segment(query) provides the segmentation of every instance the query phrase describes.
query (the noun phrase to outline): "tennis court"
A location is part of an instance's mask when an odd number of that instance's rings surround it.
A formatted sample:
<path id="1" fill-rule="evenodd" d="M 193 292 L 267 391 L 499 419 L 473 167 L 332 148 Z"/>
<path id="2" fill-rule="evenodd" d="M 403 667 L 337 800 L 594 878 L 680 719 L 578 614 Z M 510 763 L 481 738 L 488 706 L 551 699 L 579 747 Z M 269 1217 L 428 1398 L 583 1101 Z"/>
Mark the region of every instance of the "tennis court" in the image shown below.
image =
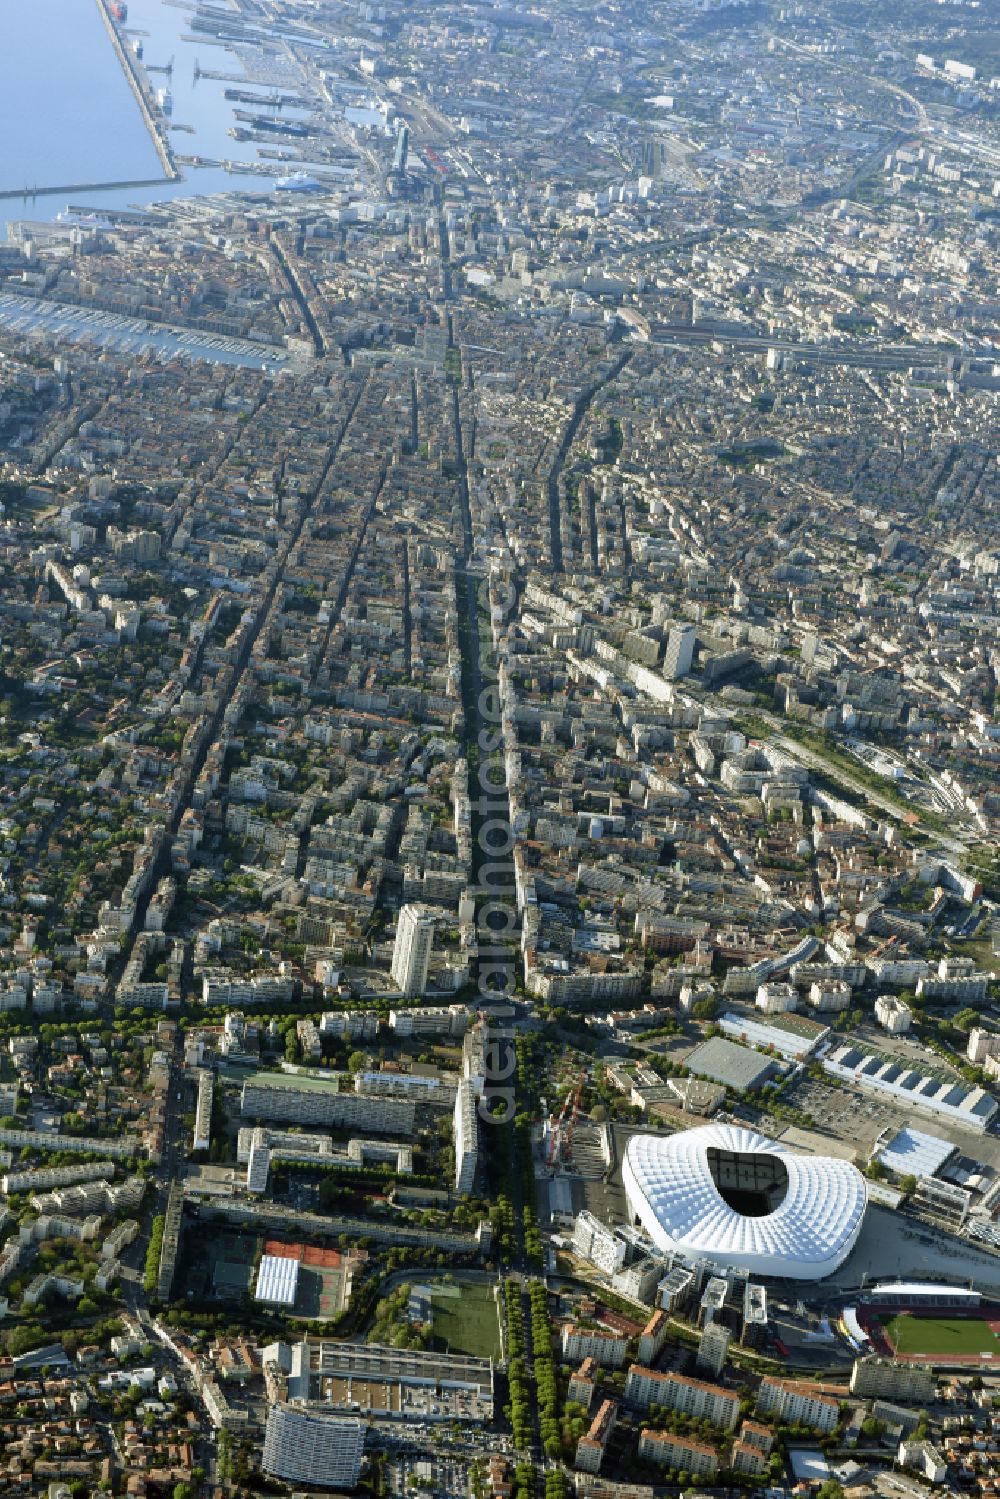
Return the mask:
<path id="1" fill-rule="evenodd" d="M 301 1243 L 269 1239 L 264 1243 L 264 1253 L 275 1257 L 296 1259 L 300 1265 L 296 1313 L 304 1318 L 331 1319 L 344 1307 L 345 1295 L 343 1257 L 339 1251 Z"/>
<path id="2" fill-rule="evenodd" d="M 255 1236 L 227 1233 L 218 1237 L 213 1243 L 212 1285 L 214 1293 L 223 1300 L 238 1300 L 250 1290 L 257 1243 Z"/>

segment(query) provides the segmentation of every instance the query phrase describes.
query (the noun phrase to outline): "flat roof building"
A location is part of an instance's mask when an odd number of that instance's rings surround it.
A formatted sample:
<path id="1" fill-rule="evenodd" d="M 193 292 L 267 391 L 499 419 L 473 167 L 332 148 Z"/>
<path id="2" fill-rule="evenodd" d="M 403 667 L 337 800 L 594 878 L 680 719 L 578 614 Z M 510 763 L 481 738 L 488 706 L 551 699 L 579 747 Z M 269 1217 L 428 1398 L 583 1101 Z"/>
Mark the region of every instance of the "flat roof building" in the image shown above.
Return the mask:
<path id="1" fill-rule="evenodd" d="M 935 1176 L 957 1153 L 957 1147 L 950 1142 L 907 1126 L 898 1131 L 887 1145 L 878 1151 L 878 1161 L 896 1176 L 913 1175 L 918 1179 Z"/>
<path id="2" fill-rule="evenodd" d="M 339 1092 L 332 1083 L 320 1083 L 304 1078 L 284 1081 L 279 1073 L 244 1082 L 241 1098 L 241 1110 L 244 1116 L 275 1122 L 322 1125 L 334 1128 L 356 1127 L 376 1133 L 412 1135 L 414 1123 L 414 1105 L 411 1101 Z"/>
<path id="3" fill-rule="evenodd" d="M 192 1145 L 193 1151 L 208 1150 L 211 1142 L 211 1123 L 213 1102 L 214 1080 L 212 1072 L 206 1068 L 198 1068 L 197 1073 L 197 1096 Z"/>
<path id="4" fill-rule="evenodd" d="M 491 1360 L 431 1351 L 398 1349 L 378 1344 L 344 1343 L 324 1339 L 272 1345 L 273 1360 L 287 1376 L 287 1399 L 364 1416 L 426 1421 L 489 1422 L 494 1414 L 494 1374 Z"/>
<path id="5" fill-rule="evenodd" d="M 713 1037 L 694 1048 L 687 1060 L 686 1066 L 696 1076 L 705 1077 L 737 1092 L 755 1091 L 775 1074 L 775 1064 L 773 1059 L 722 1037 Z"/>
<path id="6" fill-rule="evenodd" d="M 435 916 L 418 904 L 406 904 L 399 911 L 391 967 L 391 977 L 405 997 L 421 995 L 425 991 L 435 928 Z"/>

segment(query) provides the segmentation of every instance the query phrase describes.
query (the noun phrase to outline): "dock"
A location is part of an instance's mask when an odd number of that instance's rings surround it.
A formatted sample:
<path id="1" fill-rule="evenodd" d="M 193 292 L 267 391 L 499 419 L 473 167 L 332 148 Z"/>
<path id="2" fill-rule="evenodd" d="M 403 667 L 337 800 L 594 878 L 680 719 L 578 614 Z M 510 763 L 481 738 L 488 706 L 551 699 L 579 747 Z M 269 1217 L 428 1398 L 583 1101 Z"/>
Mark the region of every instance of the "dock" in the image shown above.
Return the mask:
<path id="1" fill-rule="evenodd" d="M 176 181 L 180 175 L 175 165 L 169 143 L 160 130 L 149 99 L 137 70 L 137 62 L 129 48 L 125 46 L 116 26 L 107 0 L 95 0 L 117 56 L 140 108 L 145 123 L 153 142 L 167 180 Z M 95 184 L 85 184 L 74 190 L 95 189 Z M 130 183 L 123 185 L 132 186 L 141 184 Z M 117 186 L 121 184 L 104 184 L 108 186 Z"/>

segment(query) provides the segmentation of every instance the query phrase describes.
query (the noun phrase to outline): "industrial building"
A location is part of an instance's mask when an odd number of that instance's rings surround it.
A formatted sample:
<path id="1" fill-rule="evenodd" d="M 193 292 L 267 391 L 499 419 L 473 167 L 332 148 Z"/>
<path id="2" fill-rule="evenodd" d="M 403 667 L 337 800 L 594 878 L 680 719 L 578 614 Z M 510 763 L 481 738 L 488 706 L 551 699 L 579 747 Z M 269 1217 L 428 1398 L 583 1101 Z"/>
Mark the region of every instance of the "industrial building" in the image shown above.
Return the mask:
<path id="1" fill-rule="evenodd" d="M 775 1060 L 725 1038 L 715 1036 L 695 1047 L 688 1057 L 686 1064 L 690 1072 L 696 1076 L 706 1078 L 736 1092 L 753 1092 L 776 1074 Z"/>
<path id="2" fill-rule="evenodd" d="M 823 1058 L 822 1065 L 826 1072 L 865 1090 L 888 1097 L 897 1103 L 923 1113 L 947 1119 L 977 1133 L 984 1134 L 1000 1109 L 997 1100 L 981 1088 L 956 1082 L 913 1067 L 899 1058 L 868 1052 L 846 1043 Z"/>
<path id="3" fill-rule="evenodd" d="M 494 1378 L 492 1361 L 462 1355 L 416 1350 L 398 1350 L 384 1345 L 305 1340 L 292 1345 L 277 1342 L 264 1350 L 262 1361 L 277 1370 L 288 1400 L 374 1417 L 424 1421 L 489 1422 L 494 1415 Z"/>

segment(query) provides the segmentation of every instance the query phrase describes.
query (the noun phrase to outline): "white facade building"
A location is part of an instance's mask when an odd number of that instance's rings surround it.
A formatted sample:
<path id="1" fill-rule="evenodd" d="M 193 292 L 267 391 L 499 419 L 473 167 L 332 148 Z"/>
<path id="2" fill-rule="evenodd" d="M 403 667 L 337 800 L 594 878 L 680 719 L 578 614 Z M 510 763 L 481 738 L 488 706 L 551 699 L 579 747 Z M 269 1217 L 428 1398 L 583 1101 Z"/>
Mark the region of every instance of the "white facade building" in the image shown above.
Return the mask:
<path id="1" fill-rule="evenodd" d="M 677 625 L 670 630 L 667 640 L 663 670 L 663 676 L 669 681 L 676 680 L 688 674 L 691 670 L 696 642 L 696 629 L 690 625 Z"/>
<path id="2" fill-rule="evenodd" d="M 479 1148 L 479 1125 L 477 1101 L 472 1083 L 464 1078 L 459 1085 L 456 1098 L 454 1116 L 455 1190 L 462 1195 L 469 1195 L 473 1189 L 478 1164 Z"/>
<path id="3" fill-rule="evenodd" d="M 403 995 L 409 997 L 422 994 L 426 986 L 435 926 L 434 916 L 419 905 L 407 904 L 400 909 L 397 925 L 391 968 L 391 976 Z"/>
<path id="4" fill-rule="evenodd" d="M 912 1023 L 912 1011 L 905 1002 L 891 995 L 882 995 L 876 1000 L 875 1011 L 876 1018 L 880 1025 L 892 1034 L 901 1034 L 909 1031 Z"/>
<path id="5" fill-rule="evenodd" d="M 574 1230 L 573 1248 L 576 1254 L 592 1263 L 609 1275 L 613 1275 L 624 1266 L 627 1248 L 625 1240 L 612 1229 L 602 1223 L 587 1210 L 583 1210 L 577 1218 Z"/>
<path id="6" fill-rule="evenodd" d="M 364 1444 L 364 1427 L 357 1417 L 334 1416 L 285 1404 L 275 1404 L 270 1407 L 266 1425 L 262 1464 L 264 1470 L 288 1482 L 351 1489 L 357 1485 L 361 1470 Z"/>

